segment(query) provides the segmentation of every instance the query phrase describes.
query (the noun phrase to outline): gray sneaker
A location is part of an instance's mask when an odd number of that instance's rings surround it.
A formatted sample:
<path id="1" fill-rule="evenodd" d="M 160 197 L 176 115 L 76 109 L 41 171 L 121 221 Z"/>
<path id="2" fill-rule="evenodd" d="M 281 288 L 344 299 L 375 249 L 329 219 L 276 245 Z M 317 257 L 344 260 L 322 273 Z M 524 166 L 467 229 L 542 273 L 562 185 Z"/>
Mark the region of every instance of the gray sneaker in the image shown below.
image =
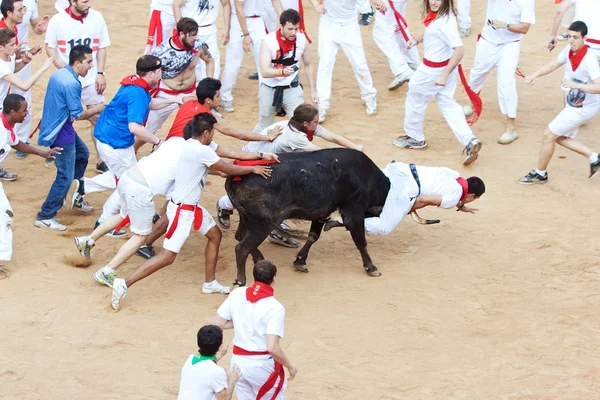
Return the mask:
<path id="1" fill-rule="evenodd" d="M 392 141 L 392 144 L 398 147 L 409 149 L 424 150 L 427 146 L 426 141 L 418 141 L 408 136 L 402 136 L 397 138 Z"/>
<path id="2" fill-rule="evenodd" d="M 547 183 L 548 179 L 548 173 L 544 176 L 540 175 L 535 169 L 532 169 L 526 176 L 522 177 L 519 181 L 520 183 L 525 185 L 536 184 L 543 184 Z"/>
<path id="3" fill-rule="evenodd" d="M 295 248 L 299 247 L 299 242 L 291 238 L 289 238 L 285 237 L 276 231 L 272 231 L 268 237 L 269 240 L 274 243 L 277 244 L 290 248 Z"/>
<path id="4" fill-rule="evenodd" d="M 469 165 L 475 161 L 478 157 L 478 154 L 482 146 L 482 144 L 477 138 L 473 138 L 465 148 L 463 151 L 465 157 L 463 161 L 463 165 Z"/>
<path id="5" fill-rule="evenodd" d="M 111 288 L 113 288 L 113 284 L 116 277 L 116 272 L 112 271 L 114 272 L 108 274 L 104 273 L 103 267 L 93 274 L 94 279 L 99 283 L 103 284 Z"/>
<path id="6" fill-rule="evenodd" d="M 233 105 L 233 101 L 221 101 L 220 107 L 222 111 L 226 112 L 231 113 L 235 111 L 235 109 Z"/>
<path id="7" fill-rule="evenodd" d="M 82 236 L 80 237 L 75 237 L 74 239 L 76 246 L 78 249 L 81 255 L 86 258 L 89 259 L 91 258 L 91 252 L 95 245 L 92 245 L 88 244 L 88 237 L 86 236 Z"/>
<path id="8" fill-rule="evenodd" d="M 589 177 L 590 179 L 595 177 L 600 170 L 600 157 L 596 162 L 592 163 L 590 163 L 590 175 Z"/>
<path id="9" fill-rule="evenodd" d="M 78 194 L 72 209 L 77 211 L 89 213 L 94 211 L 94 208 L 87 204 L 87 203 L 83 197 L 79 194 Z"/>

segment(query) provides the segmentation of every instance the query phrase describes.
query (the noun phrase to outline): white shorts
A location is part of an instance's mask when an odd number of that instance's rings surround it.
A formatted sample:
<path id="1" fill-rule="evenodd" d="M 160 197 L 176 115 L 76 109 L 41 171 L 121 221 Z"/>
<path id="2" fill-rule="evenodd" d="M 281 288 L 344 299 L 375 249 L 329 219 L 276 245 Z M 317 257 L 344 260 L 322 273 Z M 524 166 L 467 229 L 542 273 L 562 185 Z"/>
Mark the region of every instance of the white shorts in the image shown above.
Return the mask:
<path id="1" fill-rule="evenodd" d="M 155 135 L 169 117 L 173 111 L 179 107 L 178 103 L 173 103 L 161 109 L 155 110 L 150 110 L 146 124 L 146 128 L 154 135 Z M 176 97 L 180 94 L 186 92 L 187 91 L 179 92 L 176 94 L 172 94 L 161 91 L 157 92 L 156 98 L 163 99 L 171 99 Z M 159 87 L 164 87 L 165 89 L 170 90 L 167 86 L 159 82 Z M 187 95 L 191 95 L 195 93 L 194 90 Z"/>
<path id="2" fill-rule="evenodd" d="M 104 103 L 105 99 L 104 94 L 97 93 L 96 87 L 95 83 L 82 88 L 81 102 L 85 106 L 94 105 Z"/>
<path id="3" fill-rule="evenodd" d="M 139 179 L 130 173 L 125 173 L 120 179 L 117 186 L 117 190 L 120 196 L 121 208 L 120 214 L 124 219 L 127 215 L 130 220 L 130 230 L 135 234 L 144 236 L 150 234 L 152 230 L 152 221 L 155 214 L 155 207 L 153 199 L 153 195 L 149 187 L 137 180 Z"/>
<path id="4" fill-rule="evenodd" d="M 174 253 L 178 253 L 189 236 L 193 227 L 194 219 L 194 211 L 181 210 L 177 226 L 171 237 L 167 240 L 166 236 L 163 243 L 163 248 Z M 202 222 L 199 231 L 202 235 L 206 235 L 210 229 L 216 226 L 215 221 L 208 211 L 203 207 L 199 206 L 202 210 Z M 168 233 L 171 228 L 172 223 L 175 217 L 178 206 L 169 200 L 166 214 L 169 220 Z"/>
<path id="5" fill-rule="evenodd" d="M 129 168 L 137 163 L 135 153 L 133 146 L 122 149 L 115 149 L 108 145 L 96 140 L 99 156 L 106 164 L 110 172 L 118 178 Z"/>
<path id="6" fill-rule="evenodd" d="M 579 108 L 572 107 L 568 105 L 562 110 L 548 126 L 548 128 L 554 135 L 567 137 L 570 138 L 574 138 L 578 133 L 579 127 L 594 117 L 600 108 L 600 102 L 592 105 L 586 106 Z"/>
<path id="7" fill-rule="evenodd" d="M 235 387 L 235 392 L 239 400 L 256 399 L 258 392 L 274 370 L 274 360 L 271 358 L 263 359 L 253 356 L 250 357 L 246 356 L 232 355 L 230 365 L 230 369 L 236 366 L 241 370 L 242 374 L 238 382 Z M 263 399 L 271 399 L 279 382 L 279 377 L 275 383 L 275 388 L 270 389 L 264 396 Z M 283 400 L 285 392 L 287 388 L 287 380 L 285 380 L 282 389 L 275 400 Z"/>

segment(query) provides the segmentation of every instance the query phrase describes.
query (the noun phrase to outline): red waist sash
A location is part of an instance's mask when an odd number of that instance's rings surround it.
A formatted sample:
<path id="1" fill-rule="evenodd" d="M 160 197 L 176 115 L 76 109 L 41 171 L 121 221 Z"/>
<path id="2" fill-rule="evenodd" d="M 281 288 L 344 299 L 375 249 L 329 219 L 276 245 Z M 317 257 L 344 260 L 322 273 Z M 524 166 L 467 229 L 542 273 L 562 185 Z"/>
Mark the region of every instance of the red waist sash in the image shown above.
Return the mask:
<path id="1" fill-rule="evenodd" d="M 422 59 L 424 65 L 431 68 L 441 68 L 447 66 L 449 63 L 449 59 L 439 62 L 434 62 L 429 60 L 425 58 Z"/>
<path id="2" fill-rule="evenodd" d="M 275 366 L 274 370 L 263 385 L 259 390 L 257 395 L 256 400 L 260 400 L 268 391 L 275 387 L 275 383 L 277 382 L 277 378 L 280 378 L 274 393 L 270 400 L 274 400 L 282 390 L 285 378 L 285 374 L 283 366 L 281 364 L 274 360 Z M 271 354 L 267 351 L 260 352 L 256 352 L 248 351 L 239 347 L 234 345 L 233 350 L 234 355 L 244 356 L 265 355 Z"/>
<path id="3" fill-rule="evenodd" d="M 200 229 L 202 223 L 203 217 L 203 213 L 202 208 L 196 205 L 188 204 L 179 204 L 173 221 L 170 228 L 166 234 L 164 238 L 170 239 L 177 228 L 181 210 L 190 211 L 194 211 L 194 221 L 193 226 L 196 231 Z"/>

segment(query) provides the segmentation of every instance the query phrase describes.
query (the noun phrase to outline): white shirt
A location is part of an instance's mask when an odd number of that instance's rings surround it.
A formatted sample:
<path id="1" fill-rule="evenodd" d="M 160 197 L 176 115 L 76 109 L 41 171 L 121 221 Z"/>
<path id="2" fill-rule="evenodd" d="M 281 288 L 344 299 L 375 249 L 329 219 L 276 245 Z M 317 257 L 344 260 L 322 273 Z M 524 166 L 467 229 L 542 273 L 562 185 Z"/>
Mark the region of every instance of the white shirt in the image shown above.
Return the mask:
<path id="1" fill-rule="evenodd" d="M 177 168 L 176 169 L 174 189 L 171 194 L 171 200 L 176 204 L 188 204 L 195 205 L 199 203 L 202 188 L 204 187 L 209 168 L 220 160 L 216 152 L 218 145 L 212 141 L 208 146 L 195 139 L 187 139 L 182 147 Z M 174 139 L 184 139 L 175 137 L 168 140 L 167 142 Z"/>
<path id="2" fill-rule="evenodd" d="M 274 141 L 256 141 L 250 142 L 241 150 L 251 152 L 276 153 L 287 153 L 297 151 L 306 151 L 312 147 L 312 143 L 304 132 L 299 131 L 290 127 L 289 120 L 277 122 L 266 128 L 259 133 L 266 136 L 269 130 L 277 126 L 282 127 L 282 133 Z M 323 130 L 319 125 L 315 132 L 314 136 L 322 136 Z"/>
<path id="3" fill-rule="evenodd" d="M 15 70 L 16 55 L 10 56 L 10 61 L 6 61 L 0 60 L 0 111 L 3 107 L 3 102 L 8 94 L 10 87 L 10 83 L 3 78 L 9 74 L 13 74 Z"/>
<path id="4" fill-rule="evenodd" d="M 600 40 L 600 0 L 571 0 L 574 4 L 575 9 L 573 21 L 582 21 L 587 25 L 588 31 L 587 38 L 590 39 Z M 588 42 L 587 43 L 590 47 L 595 49 L 600 48 L 600 44 L 596 44 Z"/>
<path id="5" fill-rule="evenodd" d="M 38 9 L 36 0 L 24 0 L 23 5 L 27 8 L 27 12 L 24 14 L 22 23 L 17 25 L 18 33 L 18 40 L 19 44 L 28 43 L 28 37 L 30 26 L 30 21 L 38 18 Z"/>
<path id="6" fill-rule="evenodd" d="M 487 24 L 487 20 L 498 20 L 510 24 L 515 24 L 524 23 L 535 24 L 535 0 L 488 0 L 488 5 L 486 13 L 486 21 L 482 33 L 482 38 L 494 44 L 504 44 L 521 40 L 523 34 L 515 33 L 511 32 L 507 29 L 494 29 Z"/>
<path id="7" fill-rule="evenodd" d="M 173 15 L 173 6 L 174 0 L 152 0 L 150 6 L 151 10 L 160 10 L 158 11 L 164 12 L 170 15 Z"/>
<path id="8" fill-rule="evenodd" d="M 19 141 L 15 133 L 4 126 L 3 120 L 0 120 L 0 149 L 4 150 L 0 156 L 0 164 L 5 160 L 9 153 L 12 148 L 11 146 L 17 145 Z"/>
<path id="9" fill-rule="evenodd" d="M 337 23 L 341 23 L 345 24 L 354 22 L 358 23 L 357 14 L 357 0 L 324 0 L 323 5 L 327 11 L 321 18 L 330 22 Z"/>
<path id="10" fill-rule="evenodd" d="M 260 352 L 267 351 L 266 335 L 276 335 L 283 339 L 284 329 L 285 308 L 273 297 L 267 297 L 252 303 L 246 299 L 246 287 L 241 287 L 233 290 L 217 311 L 218 315 L 227 320 L 232 320 L 234 332 L 233 344 L 245 350 L 253 352 Z M 260 359 L 266 359 L 271 356 L 266 355 L 264 356 L 250 356 Z"/>
<path id="11" fill-rule="evenodd" d="M 565 64 L 564 71 L 564 78 L 578 83 L 589 84 L 594 80 L 600 78 L 600 67 L 597 59 L 593 51 L 589 49 L 576 70 L 572 71 L 572 65 L 569 59 L 570 46 L 567 45 L 559 55 L 557 59 L 560 63 Z M 576 89 L 570 89 L 567 95 L 567 104 L 572 107 L 579 108 L 597 103 L 600 99 L 600 95 L 587 93 Z"/>
<path id="12" fill-rule="evenodd" d="M 453 53 L 455 47 L 459 47 L 463 46 L 458 30 L 457 20 L 455 15 L 451 13 L 450 15 L 438 18 L 434 20 L 426 27 L 423 40 L 424 50 L 424 58 L 432 62 L 442 62 L 450 59 Z M 421 63 L 419 69 L 425 72 L 429 73 L 433 72 L 438 73 L 444 69 L 440 68 L 430 68 Z"/>
<path id="13" fill-rule="evenodd" d="M 179 393 L 177 400 L 212 400 L 216 399 L 215 393 L 220 392 L 228 387 L 227 382 L 227 376 L 224 368 L 220 367 L 211 360 L 206 360 L 200 361 L 193 365 L 192 362 L 194 355 L 190 355 L 186 361 L 182 369 L 181 374 Z"/>
<path id="14" fill-rule="evenodd" d="M 277 31 L 270 33 L 263 37 L 262 42 L 267 45 L 270 51 L 271 60 L 277 59 L 280 55 L 280 47 L 277 38 Z M 293 80 L 297 78 L 299 71 L 295 71 L 294 73 L 288 76 L 284 76 L 271 78 L 262 78 L 262 83 L 270 87 L 281 86 L 287 86 L 291 84 Z M 303 55 L 306 45 L 306 36 L 302 33 L 298 32 L 296 35 L 296 47 L 294 59 L 296 61 L 294 65 L 297 65 Z M 288 54 L 284 55 L 284 58 L 292 58 L 293 52 L 293 48 Z M 272 68 L 282 68 L 282 65 L 270 63 Z"/>
<path id="15" fill-rule="evenodd" d="M 55 3 L 55 8 L 57 11 L 58 12 L 64 11 L 70 4 L 69 0 L 57 0 Z"/>
<path id="16" fill-rule="evenodd" d="M 181 8 L 182 17 L 188 17 L 193 19 L 199 24 L 199 34 L 206 35 L 211 34 L 217 31 L 215 23 L 218 17 L 219 11 L 219 0 L 185 0 L 184 4 Z"/>
<path id="17" fill-rule="evenodd" d="M 169 140 L 164 142 L 159 148 L 149 155 L 144 157 L 138 161 L 137 166 L 141 173 L 144 177 L 151 191 L 155 195 L 166 195 L 170 193 L 173 188 L 175 180 L 177 167 L 185 139 L 178 137 L 174 137 Z"/>
<path id="18" fill-rule="evenodd" d="M 83 88 L 96 83 L 98 67 L 97 56 L 98 49 L 105 48 L 110 45 L 110 41 L 106 23 L 101 13 L 90 8 L 88 15 L 82 23 L 74 19 L 65 12 L 60 12 L 52 17 L 49 22 L 45 38 L 45 42 L 51 48 L 57 49 L 56 54 L 62 62 L 68 64 L 69 60 L 69 54 L 72 48 L 77 45 L 82 44 L 92 48 L 93 52 L 93 66 L 88 72 L 87 77 L 79 77 Z"/>
<path id="19" fill-rule="evenodd" d="M 243 10 L 246 17 L 255 16 L 260 16 L 263 14 L 263 10 L 262 1 L 270 1 L 268 0 L 244 0 Z M 232 17 L 237 14 L 235 6 L 234 0 L 230 0 L 231 9 L 232 13 Z"/>

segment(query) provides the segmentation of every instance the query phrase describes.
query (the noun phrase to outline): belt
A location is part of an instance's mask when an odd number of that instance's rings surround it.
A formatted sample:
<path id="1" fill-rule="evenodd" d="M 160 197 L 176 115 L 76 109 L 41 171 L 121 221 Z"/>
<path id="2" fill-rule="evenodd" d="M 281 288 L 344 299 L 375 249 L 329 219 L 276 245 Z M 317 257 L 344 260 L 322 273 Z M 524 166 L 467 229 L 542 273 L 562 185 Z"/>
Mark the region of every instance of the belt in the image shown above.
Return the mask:
<path id="1" fill-rule="evenodd" d="M 284 110 L 283 105 L 283 101 L 284 91 L 288 89 L 297 87 L 300 85 L 298 79 L 297 75 L 296 77 L 290 84 L 285 86 L 278 86 L 272 87 L 264 85 L 273 89 L 274 89 L 272 105 L 274 107 L 277 114 L 282 114 Z"/>
<path id="2" fill-rule="evenodd" d="M 262 84 L 272 89 L 276 89 L 275 90 L 280 88 L 284 90 L 287 89 L 298 87 L 300 84 L 298 80 L 293 80 L 289 85 L 277 86 L 270 86 L 263 83 Z"/>
<path id="3" fill-rule="evenodd" d="M 591 43 L 595 44 L 599 44 L 600 46 L 600 40 L 587 38 L 586 37 L 585 41 Z"/>
<path id="4" fill-rule="evenodd" d="M 196 205 L 188 204 L 178 204 L 177 210 L 171 226 L 165 236 L 166 239 L 170 239 L 177 228 L 178 222 L 180 215 L 181 210 L 190 211 L 194 211 L 194 225 L 193 223 L 194 230 L 199 230 L 201 226 L 203 218 L 203 213 L 202 208 Z"/>
<path id="5" fill-rule="evenodd" d="M 275 366 L 274 370 L 263 385 L 259 390 L 255 400 L 260 400 L 267 392 L 273 388 L 276 390 L 270 400 L 274 400 L 282 390 L 285 377 L 285 373 L 282 365 L 274 360 Z M 233 355 L 246 356 L 263 355 L 267 355 L 271 354 L 267 351 L 261 352 L 251 352 L 234 345 L 233 350 Z M 280 379 L 275 389 L 275 384 L 278 378 Z"/>
<path id="6" fill-rule="evenodd" d="M 214 24 L 206 24 L 208 25 L 202 25 L 198 27 L 201 28 L 212 26 Z"/>
<path id="7" fill-rule="evenodd" d="M 447 66 L 449 63 L 449 59 L 439 62 L 434 62 L 429 60 L 425 58 L 424 57 L 422 61 L 425 66 L 433 68 L 439 68 Z"/>
<path id="8" fill-rule="evenodd" d="M 417 184 L 418 188 L 418 193 L 417 198 L 421 193 L 421 185 L 420 181 L 415 164 L 411 163 L 410 165 L 409 163 L 409 168 L 414 179 Z M 412 202 L 412 200 L 417 197 L 412 197 L 411 200 Z"/>
<path id="9" fill-rule="evenodd" d="M 254 15 L 250 16 L 246 16 L 246 18 L 259 18 L 262 16 L 258 15 Z"/>
<path id="10" fill-rule="evenodd" d="M 196 88 L 196 82 L 194 82 L 194 83 L 190 88 L 179 91 L 167 88 L 160 86 L 160 83 L 152 92 L 154 98 L 159 92 L 162 92 L 169 95 L 190 94 L 195 92 Z"/>

